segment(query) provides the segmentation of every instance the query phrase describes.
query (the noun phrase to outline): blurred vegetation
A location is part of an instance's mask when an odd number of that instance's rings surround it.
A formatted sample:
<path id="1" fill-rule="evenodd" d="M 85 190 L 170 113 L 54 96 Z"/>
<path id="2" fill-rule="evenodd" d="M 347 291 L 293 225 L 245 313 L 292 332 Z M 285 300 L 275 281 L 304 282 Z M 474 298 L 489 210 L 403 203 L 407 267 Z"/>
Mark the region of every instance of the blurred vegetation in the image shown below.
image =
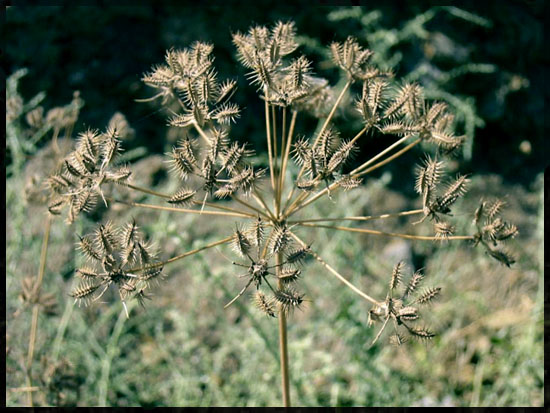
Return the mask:
<path id="1" fill-rule="evenodd" d="M 166 48 L 186 46 L 195 39 L 215 43 L 216 63 L 222 78 L 239 76 L 237 102 L 251 114 L 260 113 L 257 97 L 236 66 L 229 33 L 279 19 L 295 19 L 307 52 L 324 58 L 313 39 L 323 44 L 354 34 L 385 56 L 400 75 L 407 74 L 435 92 L 458 96 L 464 107 L 464 129 L 473 136 L 470 162 L 462 162 L 460 169 L 476 171 L 468 198 L 471 211 L 480 198 L 503 197 L 508 203 L 507 216 L 520 227 L 520 235 L 512 244 L 519 259 L 510 271 L 462 244 L 438 246 L 347 234 L 309 233 L 324 258 L 354 277 L 353 281 L 376 294 L 384 292 L 387 275 L 396 256 L 415 268 L 423 267 L 433 282 L 443 286 L 444 299 L 435 305 L 429 321 L 443 333 L 430 344 L 417 343 L 399 350 L 380 343 L 369 349 L 376 331 L 366 328 L 369 306 L 321 272 L 317 278 L 314 262 L 304 278 L 304 288 L 312 302 L 290 322 L 291 391 L 294 405 L 389 406 L 543 406 L 543 247 L 544 231 L 542 170 L 544 165 L 543 108 L 542 2 L 479 3 L 465 2 L 460 8 L 473 14 L 415 4 L 398 9 L 382 4 L 376 10 L 320 7 L 307 12 L 305 1 L 269 9 L 261 0 L 240 8 L 204 7 L 10 7 L 6 12 L 4 72 L 12 75 L 6 91 L 17 103 L 6 125 L 7 142 L 6 349 L 7 406 L 26 405 L 25 364 L 31 315 L 19 299 L 23 277 L 36 275 L 39 263 L 45 209 L 38 195 L 28 189 L 54 166 L 55 153 L 51 140 L 55 131 L 49 122 L 38 128 L 30 127 L 27 114 L 43 104 L 45 116 L 53 108 L 78 108 L 75 122 L 66 137 L 89 127 L 103 128 L 117 111 L 124 114 L 134 131 L 124 142 L 139 184 L 170 192 L 174 183 L 163 179 L 165 167 L 159 156 L 173 140 L 163 114 L 153 105 L 133 102 L 152 95 L 139 79 L 155 63 L 162 62 Z M 53 224 L 43 290 L 54 295 L 57 307 L 41 312 L 33 367 L 34 403 L 61 406 L 267 406 L 280 404 L 277 330 L 242 302 L 229 310 L 222 310 L 239 283 L 223 248 L 206 256 L 193 256 L 168 270 L 167 279 L 146 309 L 132 308 L 132 317 L 127 321 L 121 306 L 78 308 L 67 295 L 73 286 L 75 234 L 86 232 L 96 220 L 129 218 L 127 211 L 115 208 L 79 221 L 74 227 Z M 367 182 L 364 194 L 345 194 L 345 215 L 385 212 L 389 209 L 418 207 L 418 201 L 407 196 L 412 189 L 412 167 L 418 156 L 411 156 L 395 169 L 388 169 Z M 147 233 L 163 234 L 156 238 L 167 255 L 194 248 L 216 238 L 223 220 L 198 221 L 195 217 L 140 210 L 139 219 Z M 243 116 L 231 133 L 263 150 L 262 116 Z M 320 66 L 317 72 L 339 82 L 329 67 Z M 319 214 L 334 208 L 329 200 L 318 204 Z M 59 134 L 59 146 L 69 145 L 64 132 Z M 403 172 L 411 179 L 396 179 Z"/>
<path id="2" fill-rule="evenodd" d="M 247 30 L 251 22 L 262 24 L 293 18 L 304 41 L 304 51 L 315 53 L 315 45 L 344 40 L 347 35 L 354 34 L 376 51 L 387 65 L 396 68 L 398 75 L 418 80 L 431 93 L 444 99 L 453 97 L 465 122 L 465 132 L 475 139 L 467 153 L 476 171 L 499 173 L 512 182 L 530 183 L 544 166 L 543 139 L 543 107 L 549 91 L 544 86 L 544 65 L 548 62 L 543 50 L 542 0 L 526 2 L 463 2 L 461 7 L 430 7 L 429 3 L 410 3 L 397 8 L 390 4 L 371 7 L 340 8 L 328 7 L 308 8 L 309 3 L 303 0 L 291 4 L 274 6 L 263 1 L 252 2 L 246 8 L 213 6 L 209 7 L 146 6 L 134 7 L 28 7 L 23 0 L 6 10 L 4 71 L 9 74 L 20 68 L 30 68 L 21 92 L 27 100 L 38 91 L 46 91 L 45 104 L 56 107 L 70 100 L 73 90 L 79 90 L 87 106 L 81 117 L 82 127 L 105 125 L 115 111 L 122 112 L 136 130 L 136 146 L 144 145 L 152 152 L 161 153 L 165 150 L 166 122 L 167 113 L 154 113 L 159 109 L 155 105 L 135 104 L 134 99 L 152 96 L 150 91 L 139 79 L 154 64 L 163 62 L 165 49 L 184 47 L 196 39 L 215 43 L 216 65 L 222 78 L 239 76 L 239 90 L 236 102 L 249 112 L 234 128 L 235 136 L 242 136 L 253 142 L 257 150 L 265 149 L 263 140 L 254 132 L 261 129 L 258 102 L 254 89 L 246 85 L 243 68 L 237 67 L 230 32 Z M 315 68 L 322 75 L 336 82 L 336 71 Z"/>

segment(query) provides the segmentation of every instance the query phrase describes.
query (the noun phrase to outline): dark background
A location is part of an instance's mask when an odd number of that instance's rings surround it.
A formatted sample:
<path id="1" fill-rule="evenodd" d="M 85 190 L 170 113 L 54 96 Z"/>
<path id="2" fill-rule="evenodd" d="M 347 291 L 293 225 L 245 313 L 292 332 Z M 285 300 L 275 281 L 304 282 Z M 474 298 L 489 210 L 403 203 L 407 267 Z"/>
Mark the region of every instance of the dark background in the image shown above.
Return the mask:
<path id="1" fill-rule="evenodd" d="M 230 7 L 124 6 L 108 7 L 78 6 L 34 7 L 18 1 L 7 10 L 4 30 L 5 54 L 2 65 L 7 76 L 23 66 L 29 69 L 29 74 L 21 80 L 20 91 L 26 100 L 43 90 L 48 94 L 43 104 L 46 108 L 69 103 L 74 90 L 79 90 L 85 102 L 76 131 L 90 127 L 102 129 L 116 110 L 122 112 L 136 132 L 136 138 L 129 146 L 146 146 L 152 153 L 163 153 L 166 148 L 166 112 L 157 111 L 158 106 L 133 101 L 151 96 L 154 92 L 140 81 L 142 76 L 153 64 L 163 64 L 165 49 L 186 47 L 196 40 L 215 43 L 215 63 L 221 78 L 238 78 L 239 89 L 234 99 L 245 111 L 232 134 L 235 138 L 251 141 L 256 150 L 263 150 L 262 120 L 255 89 L 246 84 L 244 68 L 235 61 L 231 32 L 247 30 L 253 23 L 271 25 L 279 19 L 295 21 L 299 34 L 318 39 L 323 46 L 335 40 L 342 41 L 350 34 L 356 34 L 361 29 L 358 24 L 329 21 L 326 16 L 335 7 L 323 6 L 310 7 L 310 2 L 301 0 L 291 6 L 260 1 Z M 544 77 L 549 58 L 543 55 L 543 1 L 478 2 L 465 1 L 459 7 L 490 20 L 493 24 L 490 29 L 439 16 L 429 23 L 429 28 L 443 33 L 467 48 L 470 61 L 495 64 L 498 72 L 487 75 L 468 75 L 457 78 L 447 91 L 475 97 L 478 116 L 486 121 L 485 127 L 477 129 L 472 160 L 463 167 L 480 173 L 487 172 L 498 173 L 508 182 L 528 185 L 546 165 L 544 133 L 544 105 L 549 96 Z M 399 28 L 406 21 L 427 10 L 433 4 L 416 2 L 398 7 L 390 3 L 381 3 L 375 6 L 383 13 L 383 23 L 386 28 Z M 529 80 L 529 87 L 508 94 L 503 102 L 495 99 L 496 91 L 510 75 L 518 75 Z M 410 71 L 423 56 L 420 45 L 411 44 L 406 51 L 396 76 Z M 337 82 L 336 71 L 315 70 L 320 75 Z M 530 154 L 519 149 L 522 141 L 530 141 Z M 452 64 L 440 58 L 439 67 Z M 343 2 L 343 6 L 358 2 Z"/>

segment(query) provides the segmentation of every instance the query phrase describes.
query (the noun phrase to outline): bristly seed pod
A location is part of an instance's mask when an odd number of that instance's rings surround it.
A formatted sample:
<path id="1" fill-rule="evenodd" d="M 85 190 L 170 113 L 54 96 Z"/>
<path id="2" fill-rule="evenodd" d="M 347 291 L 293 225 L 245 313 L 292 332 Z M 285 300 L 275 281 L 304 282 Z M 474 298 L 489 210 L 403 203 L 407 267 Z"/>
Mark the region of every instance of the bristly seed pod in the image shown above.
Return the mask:
<path id="1" fill-rule="evenodd" d="M 284 284 L 289 284 L 297 281 L 301 274 L 301 271 L 296 269 L 288 268 L 283 268 L 278 276 L 278 279 Z"/>
<path id="2" fill-rule="evenodd" d="M 251 225 L 247 232 L 255 246 L 259 247 L 263 241 L 265 229 L 264 224 L 261 218 L 261 217 L 258 216 L 257 220 Z"/>
<path id="3" fill-rule="evenodd" d="M 83 282 L 69 294 L 71 297 L 75 298 L 75 303 L 78 302 L 80 306 L 80 302 L 84 302 L 86 306 L 91 299 L 91 295 L 98 289 L 99 285 L 94 285 L 88 282 Z"/>
<path id="4" fill-rule="evenodd" d="M 504 250 L 497 250 L 487 249 L 487 253 L 500 262 L 508 267 L 509 267 L 514 263 L 516 262 L 514 257 L 508 252 Z"/>
<path id="5" fill-rule="evenodd" d="M 275 291 L 275 299 L 279 302 L 280 308 L 283 313 L 288 314 L 295 308 L 299 308 L 303 301 L 303 295 L 290 288 L 285 287 L 283 289 Z"/>
<path id="6" fill-rule="evenodd" d="M 393 291 L 398 285 L 401 282 L 402 278 L 402 273 L 404 266 L 405 265 L 403 261 L 399 261 L 394 267 L 392 272 L 392 276 L 390 282 L 390 290 Z"/>
<path id="7" fill-rule="evenodd" d="M 92 241 L 87 237 L 79 237 L 79 241 L 78 246 L 80 249 L 84 254 L 88 260 L 92 259 L 95 260 L 100 261 L 101 259 L 100 253 L 97 251 Z"/>
<path id="8" fill-rule="evenodd" d="M 245 235 L 245 234 L 238 229 L 236 229 L 233 239 L 232 244 L 233 250 L 243 257 L 247 257 L 250 251 L 251 245 L 250 241 Z"/>
<path id="9" fill-rule="evenodd" d="M 419 271 L 416 271 L 412 276 L 405 290 L 402 298 L 404 299 L 408 297 L 409 295 L 415 291 L 423 279 L 424 278 L 423 274 Z"/>
<path id="10" fill-rule="evenodd" d="M 437 238 L 443 241 L 447 240 L 454 232 L 455 231 L 455 227 L 451 224 L 450 223 L 441 221 L 442 222 L 436 222 L 434 225 L 435 232 L 436 234 L 436 238 Z"/>
<path id="11" fill-rule="evenodd" d="M 361 184 L 362 180 L 362 178 L 358 178 L 350 175 L 342 175 L 340 179 L 338 181 L 338 185 L 346 190 L 349 190 L 357 187 Z"/>
<path id="12" fill-rule="evenodd" d="M 172 204 L 185 206 L 190 204 L 192 201 L 196 192 L 197 191 L 189 190 L 191 189 L 182 188 L 168 199 L 167 202 Z"/>
<path id="13" fill-rule="evenodd" d="M 90 268 L 87 267 L 83 267 L 79 269 L 76 269 L 76 273 L 77 272 L 79 277 L 85 279 L 93 279 L 98 277 L 99 276 L 95 271 Z"/>
<path id="14" fill-rule="evenodd" d="M 275 308 L 273 304 L 273 299 L 271 298 L 268 299 L 261 291 L 257 291 L 254 297 L 254 301 L 258 309 L 267 315 L 271 317 L 276 317 L 276 312 Z"/>
<path id="15" fill-rule="evenodd" d="M 272 236 L 271 241 L 270 250 L 271 254 L 275 254 L 280 252 L 284 250 L 288 246 L 291 241 L 291 237 L 287 227 L 285 225 L 279 226 L 274 227 Z"/>
<path id="16" fill-rule="evenodd" d="M 291 264 L 302 264 L 303 262 L 311 252 L 309 248 L 310 247 L 303 247 L 298 249 L 297 249 L 290 252 L 286 255 L 286 263 Z"/>
<path id="17" fill-rule="evenodd" d="M 442 288 L 438 287 L 436 288 L 428 288 L 414 301 L 420 304 L 425 304 L 430 302 L 434 300 L 439 294 Z"/>
<path id="18" fill-rule="evenodd" d="M 432 332 L 426 328 L 417 328 L 411 327 L 407 329 L 411 334 L 412 336 L 417 338 L 420 339 L 429 340 L 435 337 L 436 334 Z"/>

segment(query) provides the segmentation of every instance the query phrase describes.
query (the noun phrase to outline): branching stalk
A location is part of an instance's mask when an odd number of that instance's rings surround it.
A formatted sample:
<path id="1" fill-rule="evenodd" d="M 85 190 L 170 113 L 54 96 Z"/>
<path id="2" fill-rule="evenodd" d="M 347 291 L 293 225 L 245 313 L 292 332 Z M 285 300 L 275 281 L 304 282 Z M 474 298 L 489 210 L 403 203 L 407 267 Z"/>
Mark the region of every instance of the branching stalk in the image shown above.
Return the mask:
<path id="1" fill-rule="evenodd" d="M 310 249 L 310 253 L 330 272 L 334 275 L 342 282 L 356 293 L 368 301 L 376 305 L 382 304 L 362 291 L 355 286 L 346 279 L 332 267 L 328 264 L 316 253 Z M 292 232 L 290 232 L 291 236 L 303 247 L 308 247 L 308 245 Z"/>
<path id="2" fill-rule="evenodd" d="M 385 232 L 374 230 L 367 229 L 346 227 L 338 226 L 324 225 L 308 223 L 299 223 L 298 225 L 302 226 L 318 228 L 322 228 L 353 232 L 377 235 L 389 236 L 402 238 L 420 240 L 439 241 L 443 240 L 441 238 L 433 236 L 423 236 L 407 234 Z M 458 236 L 449 236 L 443 239 L 446 240 L 472 240 L 475 238 L 473 236 L 463 235 Z"/>
<path id="3" fill-rule="evenodd" d="M 345 217 L 323 218 L 302 219 L 294 220 L 288 220 L 287 223 L 290 224 L 301 224 L 315 222 L 338 221 L 365 221 L 379 219 L 383 219 L 402 216 L 406 216 L 419 214 L 423 213 L 423 209 L 417 209 L 415 210 L 405 211 L 397 213 L 391 213 L 379 215 L 367 216 L 355 216 Z"/>

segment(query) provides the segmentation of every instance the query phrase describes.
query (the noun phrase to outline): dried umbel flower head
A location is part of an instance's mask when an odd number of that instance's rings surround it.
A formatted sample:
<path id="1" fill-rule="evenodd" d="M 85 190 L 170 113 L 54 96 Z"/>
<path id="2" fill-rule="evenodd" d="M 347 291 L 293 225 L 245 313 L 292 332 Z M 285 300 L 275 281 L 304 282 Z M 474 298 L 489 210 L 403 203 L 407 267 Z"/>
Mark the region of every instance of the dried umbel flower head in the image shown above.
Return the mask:
<path id="1" fill-rule="evenodd" d="M 121 146 L 118 133 L 115 129 L 108 128 L 104 133 L 91 129 L 79 134 L 76 149 L 65 157 L 60 171 L 48 178 L 47 183 L 50 190 L 50 201 L 48 207 L 49 212 L 54 215 L 61 214 L 63 208 L 68 207 L 67 222 L 71 224 L 81 212 L 90 212 L 95 208 L 99 198 L 107 205 L 102 189 L 104 185 L 111 183 L 122 185 L 126 185 L 131 175 L 131 171 L 125 166 L 116 166 L 116 158 L 121 150 Z"/>
<path id="2" fill-rule="evenodd" d="M 285 226 L 274 226 L 269 233 L 268 239 L 264 242 L 265 224 L 259 216 L 247 229 L 236 229 L 232 239 L 233 250 L 241 256 L 249 260 L 248 264 L 233 262 L 234 265 L 247 268 L 247 272 L 239 277 L 248 278 L 244 287 L 225 307 L 227 308 L 237 300 L 253 282 L 258 291 L 255 300 L 257 307 L 270 317 L 276 317 L 275 306 L 286 314 L 295 308 L 299 308 L 303 301 L 304 295 L 299 293 L 290 285 L 295 284 L 302 272 L 296 267 L 301 264 L 309 253 L 309 248 L 292 248 L 292 239 L 289 229 Z M 275 255 L 279 258 L 278 262 L 273 265 L 268 264 Z M 260 291 L 263 281 L 263 287 L 268 289 L 269 296 Z M 269 279 L 276 282 L 276 289 L 270 284 Z M 284 256 L 285 260 L 279 260 Z"/>
<path id="3" fill-rule="evenodd" d="M 509 251 L 501 247 L 500 244 L 514 238 L 518 234 L 518 230 L 516 226 L 504 220 L 499 216 L 502 209 L 505 205 L 503 201 L 497 199 L 492 202 L 483 201 L 475 211 L 473 222 L 478 231 L 474 234 L 474 241 L 475 245 L 481 244 L 485 249 L 487 254 L 508 267 L 515 262 L 515 259 Z"/>
<path id="4" fill-rule="evenodd" d="M 407 284 L 403 286 L 403 272 L 405 266 L 403 262 L 399 262 L 394 266 L 390 280 L 389 289 L 386 299 L 383 303 L 374 305 L 369 312 L 369 324 L 380 322 L 383 324 L 371 345 L 375 345 L 391 318 L 394 328 L 394 333 L 389 339 L 391 344 L 400 345 L 406 341 L 406 337 L 403 333 L 419 339 L 432 339 L 436 334 L 425 327 L 417 327 L 412 324 L 420 320 L 419 306 L 425 306 L 433 302 L 440 294 L 441 288 L 428 287 L 422 291 L 418 291 L 419 286 L 424 277 L 420 272 L 416 272 L 411 275 Z M 396 298 L 395 293 L 401 288 L 401 292 Z"/>
<path id="5" fill-rule="evenodd" d="M 77 268 L 76 275 L 83 280 L 71 293 L 76 302 L 89 304 L 91 302 L 99 300 L 111 285 L 115 287 L 126 311 L 126 300 L 135 299 L 142 303 L 145 296 L 144 292 L 154 282 L 158 282 L 162 275 L 163 264 L 158 262 L 150 244 L 145 241 L 136 223 L 133 221 L 117 229 L 112 222 L 99 225 L 93 234 L 79 237 L 78 246 L 84 256 L 93 265 Z"/>

